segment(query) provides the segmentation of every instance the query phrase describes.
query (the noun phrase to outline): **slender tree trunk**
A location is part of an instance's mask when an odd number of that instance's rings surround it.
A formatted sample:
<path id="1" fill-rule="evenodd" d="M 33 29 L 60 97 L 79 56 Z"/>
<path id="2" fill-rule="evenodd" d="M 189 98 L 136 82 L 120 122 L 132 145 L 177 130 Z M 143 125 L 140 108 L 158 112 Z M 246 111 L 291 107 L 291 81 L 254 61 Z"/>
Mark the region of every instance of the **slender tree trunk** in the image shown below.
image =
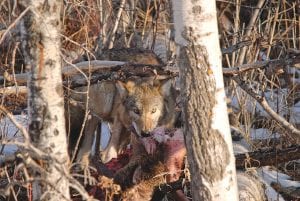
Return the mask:
<path id="1" fill-rule="evenodd" d="M 233 201 L 238 200 L 238 194 L 236 176 L 235 163 L 230 133 L 226 102 L 222 73 L 221 60 L 221 54 L 219 44 L 215 1 L 195 0 L 173 0 L 173 6 L 176 35 L 176 41 L 180 46 L 180 51 L 179 58 L 181 90 L 183 105 L 184 130 L 192 182 L 192 192 L 193 200 L 212 200 Z"/>
<path id="2" fill-rule="evenodd" d="M 62 82 L 60 49 L 61 45 L 60 38 L 60 28 L 61 26 L 60 15 L 62 7 L 62 1 L 58 0 L 46 1 L 48 0 L 30 0 L 26 6 L 31 6 L 31 11 L 25 19 L 22 27 L 23 47 L 27 70 L 30 71 L 30 77 L 28 82 L 29 94 L 29 115 L 30 119 L 29 128 L 30 137 L 34 145 L 49 155 L 48 159 L 42 161 L 42 166 L 45 171 L 35 173 L 36 182 L 33 183 L 33 200 L 65 200 L 69 199 L 69 184 L 66 176 L 68 173 L 68 159 L 64 112 L 64 106 Z"/>

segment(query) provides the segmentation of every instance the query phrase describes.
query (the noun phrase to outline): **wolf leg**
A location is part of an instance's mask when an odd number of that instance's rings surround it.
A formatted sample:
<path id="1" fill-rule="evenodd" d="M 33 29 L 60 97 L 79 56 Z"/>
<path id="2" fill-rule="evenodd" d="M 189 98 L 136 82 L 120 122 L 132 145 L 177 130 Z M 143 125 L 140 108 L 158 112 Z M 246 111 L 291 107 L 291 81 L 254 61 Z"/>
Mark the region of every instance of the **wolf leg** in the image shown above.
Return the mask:
<path id="1" fill-rule="evenodd" d="M 120 142 L 120 135 L 122 134 L 123 126 L 121 122 L 116 118 L 115 118 L 113 123 L 111 131 L 111 135 L 109 143 L 103 152 L 102 151 L 101 158 L 102 162 L 105 163 L 109 162 L 112 158 L 116 158 L 118 154 L 119 150 Z"/>
<path id="2" fill-rule="evenodd" d="M 79 150 L 76 161 L 78 162 L 82 162 L 80 163 L 89 165 L 89 155 L 90 155 L 93 142 L 94 138 L 94 134 L 96 130 L 97 126 L 99 122 L 98 119 L 92 116 L 89 116 L 88 120 L 86 122 L 83 136 L 83 140 L 82 145 Z"/>

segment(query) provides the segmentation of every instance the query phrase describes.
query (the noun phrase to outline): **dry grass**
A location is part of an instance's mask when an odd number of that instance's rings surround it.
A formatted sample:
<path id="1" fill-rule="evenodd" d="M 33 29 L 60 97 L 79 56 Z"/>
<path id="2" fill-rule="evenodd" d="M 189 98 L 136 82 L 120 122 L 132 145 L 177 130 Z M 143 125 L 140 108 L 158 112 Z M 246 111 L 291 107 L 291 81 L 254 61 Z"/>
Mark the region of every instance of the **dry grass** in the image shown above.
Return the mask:
<path id="1" fill-rule="evenodd" d="M 85 58 L 92 60 L 97 58 L 106 49 L 112 47 L 118 48 L 127 47 L 142 47 L 154 50 L 166 63 L 171 63 L 175 53 L 173 30 L 170 6 L 167 0 L 141 1 L 130 0 L 126 1 L 96 0 L 66 0 L 62 14 L 63 25 L 61 54 L 65 63 L 71 63 L 83 60 Z M 288 0 L 279 1 L 261 0 L 230 0 L 226 1 L 220 0 L 216 2 L 218 7 L 220 42 L 223 52 L 223 68 L 229 68 L 270 59 L 284 59 L 291 58 L 300 55 L 300 1 Z M 268 102 L 272 104 L 272 108 L 289 122 L 293 122 L 299 118 L 299 113 L 295 117 L 293 106 L 300 101 L 300 74 L 299 65 L 286 65 L 278 67 L 268 66 L 262 68 L 248 71 L 239 75 L 254 91 L 266 96 Z M 225 82 L 229 99 L 234 100 L 231 106 L 238 119 L 238 126 L 253 150 L 269 145 L 249 136 L 252 128 L 266 128 L 271 139 L 277 133 L 281 133 L 281 146 L 287 146 L 294 142 L 287 131 L 276 121 L 264 116 L 258 108 L 258 103 L 251 98 L 248 94 L 239 88 L 236 82 L 229 78 L 225 78 Z M 21 49 L 21 41 L 18 29 L 19 17 L 24 10 L 16 1 L 2 0 L 0 6 L 0 76 L 5 73 L 12 74 L 25 72 L 25 67 Z M 1 106 L 6 106 L 16 99 L 8 99 L 4 93 L 1 97 Z M 11 85 L 15 86 L 17 82 L 13 81 L 1 83 L 3 87 Z M 9 175 L 8 179 L 14 177 Z M 300 126 L 298 121 L 297 129 Z"/>

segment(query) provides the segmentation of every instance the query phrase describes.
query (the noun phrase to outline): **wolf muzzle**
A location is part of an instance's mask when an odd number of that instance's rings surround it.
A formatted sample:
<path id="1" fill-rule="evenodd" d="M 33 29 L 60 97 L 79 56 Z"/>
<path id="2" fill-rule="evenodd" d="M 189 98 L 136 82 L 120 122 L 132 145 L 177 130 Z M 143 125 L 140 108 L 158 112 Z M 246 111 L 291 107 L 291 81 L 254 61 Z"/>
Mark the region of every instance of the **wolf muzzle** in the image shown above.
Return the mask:
<path id="1" fill-rule="evenodd" d="M 130 126 L 129 130 L 133 133 L 138 137 L 149 137 L 150 136 L 150 132 L 147 132 L 141 131 L 140 135 L 136 130 L 136 129 L 133 125 L 131 126 Z"/>

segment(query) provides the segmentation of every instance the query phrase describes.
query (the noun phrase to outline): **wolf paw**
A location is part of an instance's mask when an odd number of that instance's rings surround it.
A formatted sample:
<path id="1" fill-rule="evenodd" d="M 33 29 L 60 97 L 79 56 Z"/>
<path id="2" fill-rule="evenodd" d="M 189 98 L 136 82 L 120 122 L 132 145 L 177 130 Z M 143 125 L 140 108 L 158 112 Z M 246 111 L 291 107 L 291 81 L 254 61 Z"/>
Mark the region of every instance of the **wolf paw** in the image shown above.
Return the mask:
<path id="1" fill-rule="evenodd" d="M 85 167 L 83 168 L 84 176 L 84 185 L 96 185 L 97 182 L 95 178 L 91 175 L 91 170 L 89 169 L 92 169 L 92 171 L 95 171 L 95 168 L 91 167 Z"/>
<path id="2" fill-rule="evenodd" d="M 84 184 L 85 185 L 95 185 L 97 182 L 95 178 L 93 177 L 91 173 L 92 171 L 97 172 L 97 171 L 94 167 L 90 166 L 89 159 L 89 157 L 88 156 L 84 156 L 80 162 L 80 167 L 83 172 Z"/>

